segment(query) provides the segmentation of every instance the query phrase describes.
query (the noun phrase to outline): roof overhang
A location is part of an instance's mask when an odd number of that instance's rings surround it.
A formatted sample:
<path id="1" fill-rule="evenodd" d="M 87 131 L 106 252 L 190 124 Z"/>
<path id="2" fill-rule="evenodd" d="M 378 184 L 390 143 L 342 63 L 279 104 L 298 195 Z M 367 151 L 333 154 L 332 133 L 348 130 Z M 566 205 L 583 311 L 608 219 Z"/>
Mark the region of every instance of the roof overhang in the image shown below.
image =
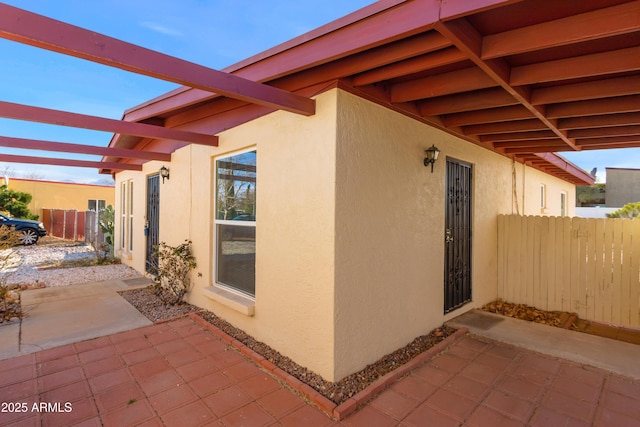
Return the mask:
<path id="1" fill-rule="evenodd" d="M 563 1 L 549 0 L 390 0 L 380 1 L 297 38 L 215 73 L 190 64 L 184 81 L 174 78 L 175 70 L 166 62 L 158 62 L 160 70 L 147 64 L 157 54 L 142 49 L 141 63 L 125 54 L 128 44 L 107 38 L 99 39 L 117 55 L 116 60 L 101 54 L 88 42 L 61 43 L 49 33 L 57 32 L 81 39 L 97 37 L 88 31 L 48 24 L 46 31 L 24 30 L 0 17 L 0 35 L 10 32 L 9 38 L 186 85 L 125 112 L 124 121 L 159 123 L 166 128 L 186 128 L 189 118 L 210 116 L 213 125 L 208 131 L 212 135 L 280 108 L 308 115 L 311 111 L 262 99 L 252 99 L 203 84 L 201 71 L 215 79 L 230 76 L 284 93 L 289 103 L 304 103 L 324 88 L 339 86 L 478 145 L 577 184 L 593 184 L 593 177 L 555 154 L 564 151 L 640 147 L 640 1 L 620 0 Z M 110 144 L 111 148 L 150 150 L 157 146 L 153 137 L 116 133 Z M 144 161 L 108 155 L 102 160 L 134 164 Z M 179 141 L 158 151 L 170 151 L 189 142 Z M 0 12 L 20 13 L 11 8 Z"/>

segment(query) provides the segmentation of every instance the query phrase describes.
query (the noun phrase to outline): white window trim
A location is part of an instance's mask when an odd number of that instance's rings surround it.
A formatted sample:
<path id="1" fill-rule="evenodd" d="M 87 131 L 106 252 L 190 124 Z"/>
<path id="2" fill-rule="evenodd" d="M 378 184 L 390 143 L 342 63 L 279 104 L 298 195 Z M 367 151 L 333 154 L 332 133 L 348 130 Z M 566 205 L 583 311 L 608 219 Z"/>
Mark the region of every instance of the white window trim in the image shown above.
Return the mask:
<path id="1" fill-rule="evenodd" d="M 213 223 L 212 274 L 213 285 L 205 289 L 205 296 L 239 312 L 248 316 L 253 316 L 255 307 L 255 295 L 251 295 L 225 284 L 217 282 L 218 273 L 217 250 L 218 243 L 217 228 L 217 224 L 250 227 L 258 228 L 255 221 L 243 221 L 221 220 L 216 219 L 217 207 L 217 195 L 212 205 L 213 209 L 212 215 Z M 254 151 L 256 151 L 256 159 L 257 157 L 257 147 L 255 146 L 240 150 L 223 154 L 213 157 L 212 162 L 213 187 L 217 192 L 217 181 L 216 162 L 219 160 Z"/>

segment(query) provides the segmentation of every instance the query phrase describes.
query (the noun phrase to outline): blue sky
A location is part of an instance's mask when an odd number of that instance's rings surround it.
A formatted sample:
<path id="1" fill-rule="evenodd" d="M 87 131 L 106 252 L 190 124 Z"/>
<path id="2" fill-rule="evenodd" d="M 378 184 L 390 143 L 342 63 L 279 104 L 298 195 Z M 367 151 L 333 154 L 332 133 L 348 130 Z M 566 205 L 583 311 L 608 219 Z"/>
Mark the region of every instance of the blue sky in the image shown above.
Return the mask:
<path id="1" fill-rule="evenodd" d="M 5 3 L 148 48 L 216 69 L 221 69 L 370 4 L 374 0 L 326 0 L 322 1 L 264 0 L 135 0 L 57 0 L 3 0 Z M 74 58 L 0 39 L 0 100 L 117 119 L 121 119 L 123 111 L 173 89 L 176 85 Z M 106 146 L 112 135 L 107 133 L 4 119 L 0 119 L 0 135 Z M 90 183 L 111 178 L 107 175 L 99 175 L 95 169 L 0 163 L 0 174 L 8 170 L 10 176 Z M 565 157 L 587 171 L 597 166 L 600 178 L 606 167 L 640 167 L 640 149 L 562 153 Z M 33 155 L 47 157 L 72 157 L 68 154 L 8 149 L 1 147 L 0 153 Z M 96 156 L 72 156 L 79 159 L 98 160 Z"/>

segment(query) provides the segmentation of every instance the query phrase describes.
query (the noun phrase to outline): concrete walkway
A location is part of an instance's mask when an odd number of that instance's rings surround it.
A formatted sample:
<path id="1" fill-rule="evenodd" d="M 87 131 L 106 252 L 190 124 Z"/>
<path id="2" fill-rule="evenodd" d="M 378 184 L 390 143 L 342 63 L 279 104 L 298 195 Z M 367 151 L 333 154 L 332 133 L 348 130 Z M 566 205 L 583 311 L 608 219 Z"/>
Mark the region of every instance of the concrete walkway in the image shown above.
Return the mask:
<path id="1" fill-rule="evenodd" d="M 477 310 L 473 310 L 462 315 L 446 324 L 456 328 L 467 327 L 472 333 L 534 351 L 611 371 L 624 376 L 640 379 L 640 345 L 629 343 L 544 325 L 533 322 L 524 321 Z"/>
<path id="2" fill-rule="evenodd" d="M 152 324 L 149 320 L 116 293 L 120 291 L 145 286 L 140 279 L 116 280 L 61 287 L 55 287 L 25 291 L 21 295 L 23 311 L 27 314 L 22 321 L 9 324 L 0 324 L 0 360 L 66 344 L 78 342 Z M 135 283 L 132 287 L 126 283 Z"/>

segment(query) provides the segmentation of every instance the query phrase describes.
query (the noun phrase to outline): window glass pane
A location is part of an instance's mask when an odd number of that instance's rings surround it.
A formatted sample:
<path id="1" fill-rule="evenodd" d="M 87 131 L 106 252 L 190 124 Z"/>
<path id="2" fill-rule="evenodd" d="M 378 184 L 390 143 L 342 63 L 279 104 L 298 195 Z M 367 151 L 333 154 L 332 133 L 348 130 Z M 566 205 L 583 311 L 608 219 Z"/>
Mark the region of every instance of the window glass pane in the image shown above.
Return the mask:
<path id="1" fill-rule="evenodd" d="M 91 211 L 96 211 L 96 200 L 88 200 L 88 210 Z"/>
<path id="2" fill-rule="evenodd" d="M 217 282 L 223 284 L 230 286 L 243 292 L 251 295 L 255 295 L 255 227 L 251 226 L 240 226 L 221 224 L 216 224 L 217 248 Z"/>
<path id="3" fill-rule="evenodd" d="M 106 205 L 106 201 L 104 200 L 98 200 L 98 210 L 100 211 L 105 210 Z"/>
<path id="4" fill-rule="evenodd" d="M 216 181 L 217 185 L 216 194 L 216 219 L 221 220 L 232 220 L 255 221 L 256 213 L 256 151 L 253 151 L 229 157 L 216 161 Z"/>

